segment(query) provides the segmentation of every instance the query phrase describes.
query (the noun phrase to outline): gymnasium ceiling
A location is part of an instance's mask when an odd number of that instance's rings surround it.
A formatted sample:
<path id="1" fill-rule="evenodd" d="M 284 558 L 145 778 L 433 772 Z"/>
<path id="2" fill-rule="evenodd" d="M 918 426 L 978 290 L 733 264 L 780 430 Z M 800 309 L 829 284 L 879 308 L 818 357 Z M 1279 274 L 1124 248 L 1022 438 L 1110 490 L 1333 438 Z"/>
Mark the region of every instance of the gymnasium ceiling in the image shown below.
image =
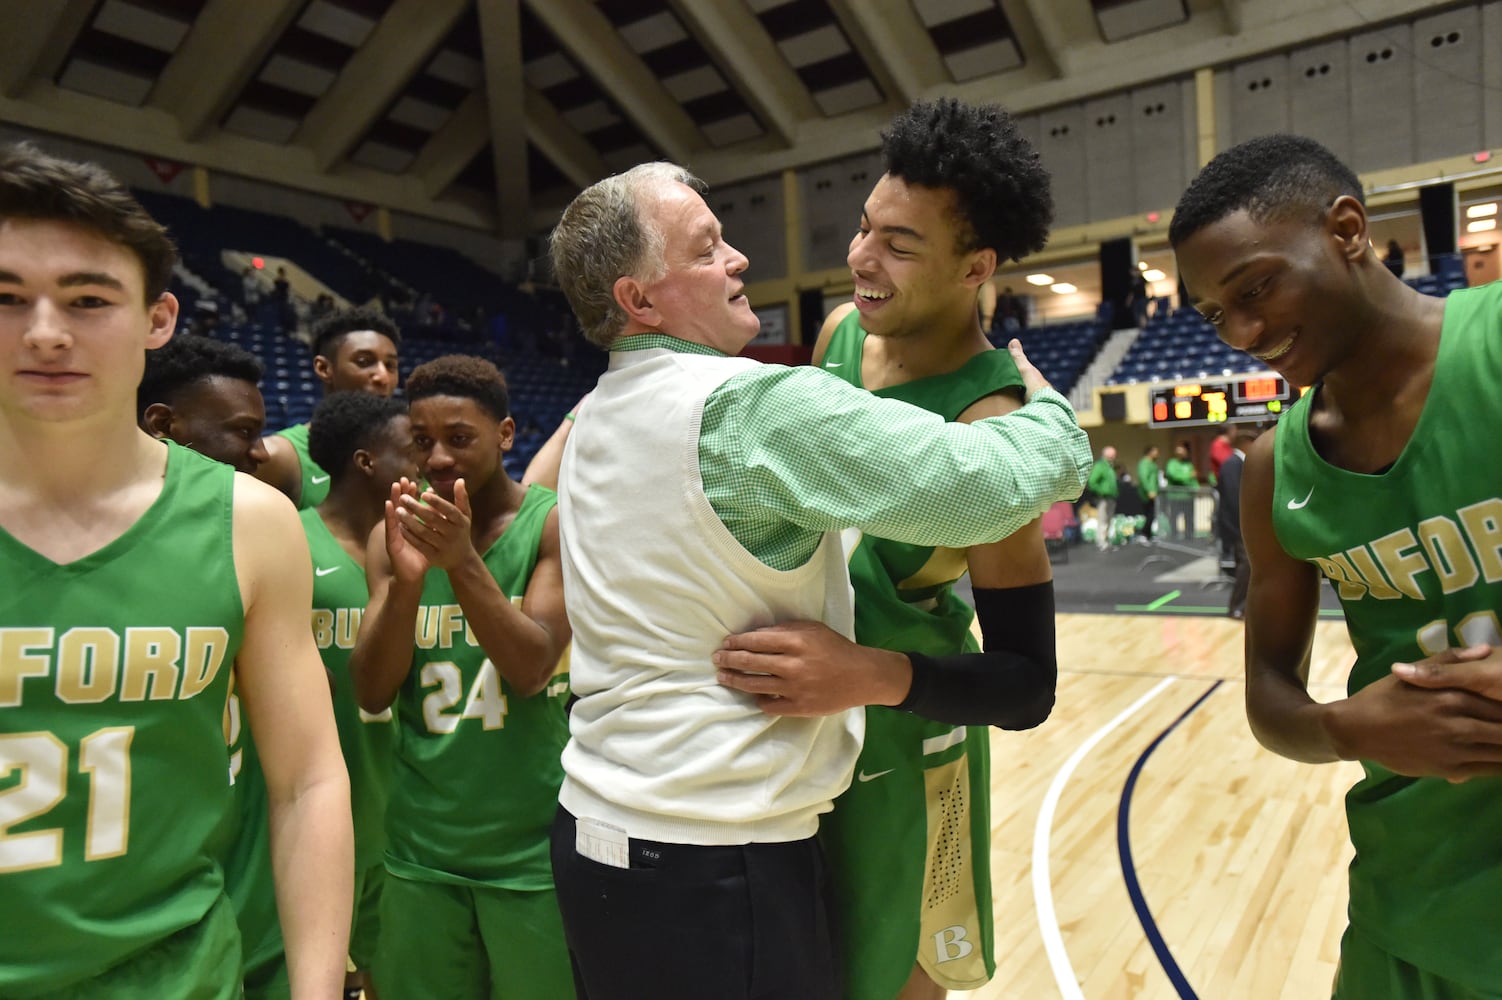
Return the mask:
<path id="1" fill-rule="evenodd" d="M 7 0 L 7 29 L 0 37 L 0 121 L 485 229 L 514 238 L 545 229 L 580 186 L 647 158 L 684 162 L 716 185 L 871 149 L 883 122 L 912 99 L 947 94 L 1031 111 L 1186 73 L 1454 4 L 1402 0 Z"/>

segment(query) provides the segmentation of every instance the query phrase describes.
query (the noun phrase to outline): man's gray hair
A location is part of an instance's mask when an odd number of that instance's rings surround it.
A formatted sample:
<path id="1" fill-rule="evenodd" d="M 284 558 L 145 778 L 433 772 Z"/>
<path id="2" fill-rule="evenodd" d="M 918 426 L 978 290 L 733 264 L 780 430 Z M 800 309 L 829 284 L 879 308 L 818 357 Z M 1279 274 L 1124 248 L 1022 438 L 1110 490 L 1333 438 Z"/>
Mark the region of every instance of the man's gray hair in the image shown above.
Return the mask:
<path id="1" fill-rule="evenodd" d="M 627 316 L 614 299 L 613 288 L 620 277 L 629 276 L 648 284 L 661 278 L 666 269 L 664 258 L 665 235 L 650 217 L 657 191 L 666 183 L 678 182 L 702 193 L 706 186 L 683 166 L 661 161 L 642 164 L 597 182 L 579 194 L 567 208 L 550 237 L 550 250 L 555 274 L 588 340 L 607 350 L 624 329 Z"/>

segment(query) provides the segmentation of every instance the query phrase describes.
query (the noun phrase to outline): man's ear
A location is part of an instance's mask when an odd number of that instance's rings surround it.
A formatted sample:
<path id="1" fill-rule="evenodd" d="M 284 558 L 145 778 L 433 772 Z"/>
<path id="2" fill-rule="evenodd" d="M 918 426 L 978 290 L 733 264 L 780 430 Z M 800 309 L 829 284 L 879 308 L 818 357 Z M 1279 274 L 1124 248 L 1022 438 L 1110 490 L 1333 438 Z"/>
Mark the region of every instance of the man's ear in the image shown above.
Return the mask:
<path id="1" fill-rule="evenodd" d="M 983 284 L 991 280 L 995 273 L 997 262 L 997 256 L 994 248 L 984 248 L 972 252 L 968 255 L 968 266 L 962 280 L 965 285 L 977 289 Z"/>
<path id="2" fill-rule="evenodd" d="M 1366 210 L 1359 200 L 1349 195 L 1342 195 L 1336 199 L 1327 212 L 1325 222 L 1326 229 L 1339 246 L 1343 256 L 1350 260 L 1357 260 L 1369 250 L 1370 242 Z"/>
<path id="3" fill-rule="evenodd" d="M 332 372 L 333 366 L 331 360 L 320 354 L 314 356 L 313 363 L 313 369 L 316 376 L 327 386 L 331 384 L 332 380 Z"/>
<path id="4" fill-rule="evenodd" d="M 158 402 L 149 405 L 142 416 L 141 424 L 144 429 L 156 439 L 171 439 L 171 427 L 174 416 L 171 406 L 164 403 Z"/>
<path id="5" fill-rule="evenodd" d="M 617 304 L 627 316 L 629 324 L 649 329 L 660 327 L 662 317 L 653 303 L 647 287 L 639 280 L 631 276 L 622 276 L 616 280 L 612 290 L 614 298 Z"/>
<path id="6" fill-rule="evenodd" d="M 177 298 L 169 292 L 163 292 L 156 301 L 147 306 L 150 325 L 147 342 L 147 349 L 154 349 L 162 346 L 170 340 L 175 330 L 180 308 Z"/>
<path id="7" fill-rule="evenodd" d="M 373 469 L 374 465 L 374 459 L 371 453 L 365 449 L 358 449 L 352 454 L 352 459 L 357 470 L 362 474 L 369 475 Z"/>

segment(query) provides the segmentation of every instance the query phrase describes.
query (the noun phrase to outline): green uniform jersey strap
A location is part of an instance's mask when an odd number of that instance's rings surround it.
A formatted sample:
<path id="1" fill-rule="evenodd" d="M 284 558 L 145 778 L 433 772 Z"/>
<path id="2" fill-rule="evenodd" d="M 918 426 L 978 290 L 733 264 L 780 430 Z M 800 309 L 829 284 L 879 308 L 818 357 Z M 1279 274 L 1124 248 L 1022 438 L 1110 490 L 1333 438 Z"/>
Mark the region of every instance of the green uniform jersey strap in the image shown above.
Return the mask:
<path id="1" fill-rule="evenodd" d="M 330 475 L 313 461 L 308 450 L 309 424 L 304 423 L 280 430 L 277 434 L 291 443 L 298 458 L 301 472 L 301 486 L 297 505 L 300 510 L 310 508 L 322 503 L 328 494 Z"/>
<path id="2" fill-rule="evenodd" d="M 978 649 L 970 632 L 974 611 L 953 593 L 953 584 L 967 572 L 965 551 L 915 545 L 864 536 L 851 556 L 850 571 L 856 590 L 856 636 L 862 644 L 939 656 Z M 873 394 L 914 404 L 953 421 L 975 401 L 999 391 L 1023 387 L 1021 376 L 1008 351 L 994 350 L 977 354 L 957 371 L 876 390 Z M 859 326 L 859 313 L 853 312 L 836 327 L 822 363 L 825 369 L 861 388 L 861 363 L 866 334 Z"/>
<path id="3" fill-rule="evenodd" d="M 369 594 L 363 569 L 332 534 L 317 510 L 308 508 L 300 513 L 310 549 L 314 579 L 312 630 L 324 664 L 334 679 L 334 712 L 349 775 L 356 850 L 356 868 L 361 871 L 381 862 L 385 852 L 384 820 L 395 739 L 392 710 L 373 715 L 360 709 L 354 697 L 354 686 L 348 664 Z"/>
<path id="4" fill-rule="evenodd" d="M 820 834 L 831 868 L 838 917 L 848 943 L 844 951 L 845 995 L 852 1000 L 888 1000 L 900 991 L 916 961 L 938 984 L 953 990 L 972 989 L 988 982 L 995 970 L 989 860 L 989 731 L 984 727 L 968 729 L 874 706 L 867 709 L 866 735 L 854 781 L 821 823 Z M 953 585 L 969 570 L 965 551 L 912 545 L 855 533 L 849 566 L 855 593 L 855 638 L 864 645 L 936 655 L 978 651 L 971 629 L 974 611 L 954 594 Z M 994 350 L 978 354 L 954 372 L 876 390 L 875 395 L 902 400 L 953 420 L 980 398 L 1024 384 L 1009 351 Z M 821 365 L 834 374 L 862 388 L 861 365 L 866 335 L 853 311 L 834 330 Z M 881 838 L 869 836 L 874 827 L 885 831 Z"/>
<path id="5" fill-rule="evenodd" d="M 564 705 L 568 687 L 561 676 L 532 698 L 517 697 L 470 632 L 447 573 L 435 569 L 426 576 L 417 618 L 412 666 L 397 695 L 396 712 L 399 730 L 387 816 L 387 868 L 393 875 L 409 879 L 529 890 L 552 889 L 548 841 L 562 775 L 560 757 L 568 735 Z M 522 599 L 534 568 L 544 523 L 558 499 L 550 489 L 532 485 L 511 524 L 482 556 L 501 590 L 516 604 Z"/>
<path id="6" fill-rule="evenodd" d="M 1392 467 L 1374 476 L 1350 472 L 1327 463 L 1313 448 L 1308 425 L 1310 410 L 1322 396 L 1318 386 L 1288 412 L 1277 429 L 1272 523 L 1280 545 L 1292 556 L 1315 563 L 1337 589 L 1358 658 L 1347 683 L 1352 693 L 1388 675 L 1392 663 L 1413 661 L 1452 646 L 1502 642 L 1502 466 L 1479 459 L 1474 429 L 1495 427 L 1502 415 L 1502 283 L 1453 292 L 1447 300 L 1432 384 L 1411 438 Z M 1354 928 L 1389 952 L 1429 972 L 1483 991 L 1502 983 L 1502 950 L 1496 946 L 1496 914 L 1502 886 L 1497 830 L 1502 829 L 1502 778 L 1477 778 L 1462 784 L 1397 775 L 1372 762 L 1363 762 L 1365 776 L 1347 795 L 1347 813 L 1356 856 L 1350 870 L 1350 917 Z"/>
<path id="7" fill-rule="evenodd" d="M 230 828 L 229 765 L 223 723 L 233 661 L 242 640 L 244 611 L 233 563 L 233 470 L 176 445 L 168 445 L 166 472 L 159 497 L 128 530 L 98 551 L 68 564 L 56 564 L 0 530 L 0 562 L 8 585 L 0 588 L 0 801 L 0 894 L 11 917 L 0 939 L 0 996 L 26 996 L 86 981 L 202 921 L 224 894 L 219 860 Z"/>

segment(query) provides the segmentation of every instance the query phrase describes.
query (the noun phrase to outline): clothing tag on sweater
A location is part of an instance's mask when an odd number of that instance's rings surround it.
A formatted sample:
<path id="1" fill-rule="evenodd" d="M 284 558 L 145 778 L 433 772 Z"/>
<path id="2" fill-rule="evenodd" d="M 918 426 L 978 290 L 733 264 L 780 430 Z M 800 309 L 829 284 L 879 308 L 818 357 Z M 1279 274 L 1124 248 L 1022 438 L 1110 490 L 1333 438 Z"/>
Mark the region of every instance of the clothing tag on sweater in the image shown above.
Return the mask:
<path id="1" fill-rule="evenodd" d="M 605 865 L 620 868 L 629 868 L 629 838 L 623 829 L 593 819 L 577 818 L 576 823 L 576 852 L 581 856 Z"/>

